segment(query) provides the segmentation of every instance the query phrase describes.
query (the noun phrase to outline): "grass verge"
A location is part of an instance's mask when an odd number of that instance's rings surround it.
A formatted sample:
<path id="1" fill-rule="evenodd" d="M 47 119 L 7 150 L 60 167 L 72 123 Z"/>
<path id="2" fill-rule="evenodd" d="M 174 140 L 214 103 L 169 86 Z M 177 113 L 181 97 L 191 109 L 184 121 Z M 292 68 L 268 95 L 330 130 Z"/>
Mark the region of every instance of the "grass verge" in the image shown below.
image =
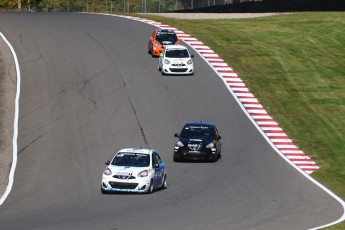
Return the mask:
<path id="1" fill-rule="evenodd" d="M 184 20 L 172 19 L 151 15 L 139 15 L 177 28 L 189 34 L 203 42 L 218 54 L 232 67 L 269 113 L 280 125 L 300 148 L 322 167 L 311 175 L 343 199 L 345 198 L 345 12 L 313 12 L 309 13 L 297 13 L 250 19 Z M 328 229 L 345 229 L 345 223 L 342 223 Z"/>

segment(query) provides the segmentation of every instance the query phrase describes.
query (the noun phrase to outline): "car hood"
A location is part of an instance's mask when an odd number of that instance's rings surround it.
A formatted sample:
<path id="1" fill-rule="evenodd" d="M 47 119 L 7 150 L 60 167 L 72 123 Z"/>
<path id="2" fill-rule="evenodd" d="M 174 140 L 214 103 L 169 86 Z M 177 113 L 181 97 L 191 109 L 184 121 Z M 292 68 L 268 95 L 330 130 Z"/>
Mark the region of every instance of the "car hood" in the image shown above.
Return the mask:
<path id="1" fill-rule="evenodd" d="M 170 62 L 174 64 L 176 63 L 177 64 L 182 63 L 186 63 L 191 59 L 189 58 L 169 58 L 165 57 L 165 59 L 169 60 Z"/>
<path id="2" fill-rule="evenodd" d="M 149 170 L 150 167 L 141 167 L 123 166 L 119 166 L 109 165 L 108 167 L 111 169 L 112 173 L 112 175 L 135 175 L 135 176 L 142 171 L 146 169 L 147 170 Z"/>
<path id="3" fill-rule="evenodd" d="M 201 139 L 185 138 L 181 138 L 179 139 L 182 143 L 187 144 L 199 144 L 203 143 L 201 144 L 206 145 L 212 142 L 214 140 L 212 139 Z"/>

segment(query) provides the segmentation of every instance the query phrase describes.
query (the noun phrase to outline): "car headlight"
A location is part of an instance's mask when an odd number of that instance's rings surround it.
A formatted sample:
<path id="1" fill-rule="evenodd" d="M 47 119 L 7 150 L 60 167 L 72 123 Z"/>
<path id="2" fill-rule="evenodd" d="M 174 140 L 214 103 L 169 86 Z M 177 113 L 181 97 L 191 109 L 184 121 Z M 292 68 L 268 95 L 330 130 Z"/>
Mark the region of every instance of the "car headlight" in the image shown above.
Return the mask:
<path id="1" fill-rule="evenodd" d="M 176 144 L 178 147 L 183 147 L 184 145 L 181 141 L 177 141 Z"/>
<path id="2" fill-rule="evenodd" d="M 148 175 L 148 170 L 145 170 L 141 171 L 139 174 L 138 172 L 138 177 L 147 177 Z"/>
<path id="3" fill-rule="evenodd" d="M 111 170 L 108 168 L 106 168 L 106 171 L 105 169 L 104 174 L 109 176 L 110 175 L 112 174 Z"/>
<path id="4" fill-rule="evenodd" d="M 166 59 L 164 60 L 164 64 L 170 64 L 170 61 Z"/>
<path id="5" fill-rule="evenodd" d="M 214 143 L 212 142 L 210 143 L 207 145 L 206 144 L 206 148 L 213 148 L 214 147 Z"/>
<path id="6" fill-rule="evenodd" d="M 189 65 L 193 64 L 192 60 L 188 60 L 187 64 Z"/>

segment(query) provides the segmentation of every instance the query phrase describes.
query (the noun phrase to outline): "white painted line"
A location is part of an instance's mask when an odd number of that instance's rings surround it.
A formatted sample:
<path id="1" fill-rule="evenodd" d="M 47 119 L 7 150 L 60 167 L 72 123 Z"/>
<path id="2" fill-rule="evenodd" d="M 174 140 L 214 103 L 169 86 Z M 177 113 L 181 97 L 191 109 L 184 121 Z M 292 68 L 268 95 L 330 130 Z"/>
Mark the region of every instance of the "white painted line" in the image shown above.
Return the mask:
<path id="1" fill-rule="evenodd" d="M 274 122 L 261 121 L 257 121 L 257 122 L 260 126 L 271 125 L 277 125 L 277 123 L 273 121 Z"/>
<path id="2" fill-rule="evenodd" d="M 252 93 L 233 93 L 238 97 L 240 98 L 243 97 L 241 98 L 246 97 L 251 99 L 255 99 L 256 101 L 253 102 L 258 102 L 258 101 Z"/>
<path id="3" fill-rule="evenodd" d="M 299 156 L 293 156 L 289 157 L 288 155 L 288 159 L 290 159 L 291 161 L 306 160 L 304 159 L 311 160 L 311 158 L 305 155 L 301 156 L 303 155 Z"/>
<path id="4" fill-rule="evenodd" d="M 243 103 L 243 106 L 247 108 L 263 108 L 263 106 L 259 104 L 249 104 Z"/>
<path id="5" fill-rule="evenodd" d="M 244 83 L 242 82 L 237 83 L 239 82 L 236 83 L 229 83 L 229 82 L 227 83 L 231 86 L 245 87 L 246 87 Z"/>
<path id="6" fill-rule="evenodd" d="M 198 50 L 196 51 L 202 54 L 206 54 L 206 53 L 210 54 L 214 54 L 215 52 L 212 50 Z"/>
<path id="7" fill-rule="evenodd" d="M 257 102 L 259 101 L 255 98 L 252 99 L 248 98 L 243 98 L 238 100 L 241 102 Z M 269 116 L 264 116 L 267 117 L 269 118 Z M 253 119 L 255 119 L 254 116 Z"/>
<path id="8" fill-rule="evenodd" d="M 304 152 L 300 150 L 281 150 L 282 153 L 287 154 L 303 154 L 304 156 Z"/>
<path id="9" fill-rule="evenodd" d="M 202 45 L 203 43 L 199 41 L 195 40 L 197 41 L 192 41 L 188 43 L 191 45 Z"/>
<path id="10" fill-rule="evenodd" d="M 230 67 L 225 63 L 220 63 L 214 62 L 210 64 L 215 68 L 222 67 Z"/>
<path id="11" fill-rule="evenodd" d="M 234 73 L 218 73 L 221 77 L 225 78 L 226 77 L 238 77 L 238 75 L 237 74 L 233 72 Z"/>
<path id="12" fill-rule="evenodd" d="M 8 184 L 4 193 L 0 199 L 0 207 L 6 199 L 10 193 L 12 189 L 14 179 L 14 175 L 17 163 L 17 148 L 18 128 L 19 106 L 20 90 L 21 80 L 19 64 L 16 53 L 15 52 L 12 46 L 3 34 L 0 31 L 0 35 L 2 38 L 6 43 L 10 49 L 13 56 L 14 61 L 15 65 L 17 78 L 16 81 L 16 86 L 17 88 L 15 102 L 14 126 L 13 135 L 13 139 L 12 143 L 13 149 L 13 158 L 11 167 L 10 171 Z"/>
<path id="13" fill-rule="evenodd" d="M 290 142 L 291 144 L 292 140 L 290 139 L 271 139 L 272 142 Z"/>
<path id="14" fill-rule="evenodd" d="M 281 130 L 281 131 L 283 130 L 279 127 L 261 127 L 261 129 L 265 131 L 266 130 L 271 130 L 276 131 Z"/>
<path id="15" fill-rule="evenodd" d="M 279 148 L 289 148 L 294 149 L 292 148 L 298 149 L 297 146 L 293 145 L 278 145 L 280 144 L 276 145 L 278 149 Z"/>
<path id="16" fill-rule="evenodd" d="M 243 88 L 231 87 L 231 88 L 233 91 L 237 91 L 250 92 L 248 89 L 249 88 Z"/>
<path id="17" fill-rule="evenodd" d="M 211 49 L 207 46 L 203 45 L 193 45 L 193 48 L 197 49 L 195 50 L 202 49 Z"/>
<path id="18" fill-rule="evenodd" d="M 204 57 L 220 57 L 216 54 L 203 54 Z"/>
<path id="19" fill-rule="evenodd" d="M 229 67 L 216 67 L 214 68 L 218 71 L 233 71 L 233 69 Z"/>
<path id="20" fill-rule="evenodd" d="M 259 110 L 261 109 L 250 109 L 246 110 L 249 111 L 247 112 L 251 114 L 252 113 L 263 114 L 267 114 L 267 111 L 265 109 Z"/>

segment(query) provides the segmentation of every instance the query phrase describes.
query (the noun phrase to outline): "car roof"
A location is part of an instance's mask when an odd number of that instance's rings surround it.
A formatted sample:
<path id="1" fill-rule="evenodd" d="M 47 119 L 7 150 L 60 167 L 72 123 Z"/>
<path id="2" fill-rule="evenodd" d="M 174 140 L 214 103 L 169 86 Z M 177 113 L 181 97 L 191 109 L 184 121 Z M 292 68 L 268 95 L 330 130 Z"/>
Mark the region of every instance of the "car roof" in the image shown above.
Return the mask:
<path id="1" fill-rule="evenodd" d="M 213 127 L 214 125 L 214 124 L 207 122 L 189 122 L 184 125 L 186 126 L 204 126 Z"/>
<path id="2" fill-rule="evenodd" d="M 167 45 L 166 44 L 165 49 L 186 49 L 188 48 L 182 45 Z"/>
<path id="3" fill-rule="evenodd" d="M 149 154 L 153 154 L 151 153 L 156 150 L 153 149 L 149 149 L 135 148 L 134 148 L 125 148 L 118 151 L 119 152 L 135 153 Z"/>

